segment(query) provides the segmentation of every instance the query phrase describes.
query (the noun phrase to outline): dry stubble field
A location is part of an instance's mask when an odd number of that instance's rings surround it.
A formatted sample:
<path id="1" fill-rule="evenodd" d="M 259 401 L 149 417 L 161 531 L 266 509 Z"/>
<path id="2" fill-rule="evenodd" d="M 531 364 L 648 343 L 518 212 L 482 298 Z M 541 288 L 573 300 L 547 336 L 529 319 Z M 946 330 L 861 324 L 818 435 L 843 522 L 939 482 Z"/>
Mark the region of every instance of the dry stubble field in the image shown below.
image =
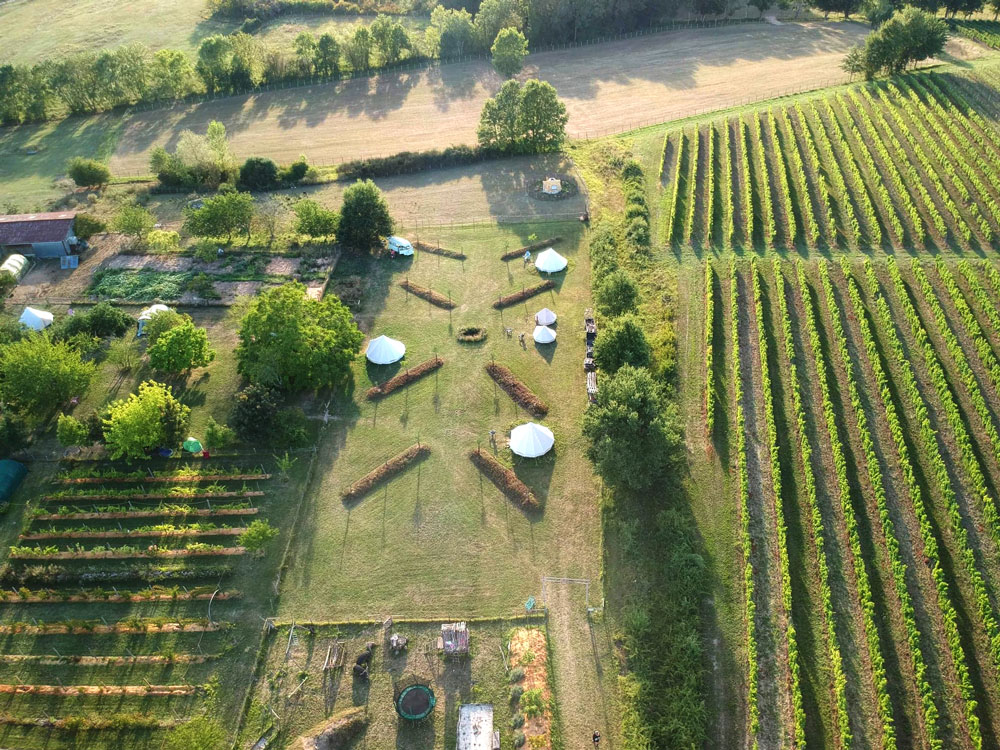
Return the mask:
<path id="1" fill-rule="evenodd" d="M 755 24 L 718 29 L 681 31 L 530 56 L 523 76 L 540 76 L 554 85 L 570 110 L 569 135 L 579 137 L 627 129 L 640 123 L 664 121 L 782 93 L 813 89 L 844 77 L 839 65 L 845 52 L 868 32 L 862 24 L 818 23 Z M 332 164 L 351 158 L 472 143 L 483 101 L 498 89 L 501 79 L 486 61 L 476 61 L 220 100 L 136 114 L 127 119 L 110 166 L 117 174 L 140 174 L 148 171 L 148 152 L 156 145 L 174 146 L 182 129 L 204 131 L 211 119 L 224 121 L 237 156 L 264 155 L 286 162 L 304 153 L 315 164 Z"/>

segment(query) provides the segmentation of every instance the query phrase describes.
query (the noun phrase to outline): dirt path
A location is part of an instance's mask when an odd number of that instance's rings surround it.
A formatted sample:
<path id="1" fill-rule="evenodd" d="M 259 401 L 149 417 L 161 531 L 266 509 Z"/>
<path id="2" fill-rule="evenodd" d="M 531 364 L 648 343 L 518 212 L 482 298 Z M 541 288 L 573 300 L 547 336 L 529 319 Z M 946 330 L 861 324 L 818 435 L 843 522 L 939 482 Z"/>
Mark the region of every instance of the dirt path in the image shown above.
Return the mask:
<path id="1" fill-rule="evenodd" d="M 602 621 L 593 621 L 587 614 L 584 585 L 559 583 L 546 583 L 546 605 L 548 609 L 548 632 L 552 651 L 554 683 L 563 737 L 567 748 L 588 746 L 594 730 L 600 731 L 603 739 L 602 746 L 615 750 L 612 722 L 605 700 L 613 692 L 617 673 L 611 661 L 609 636 Z"/>
<path id="2" fill-rule="evenodd" d="M 817 23 L 753 24 L 723 28 L 679 31 L 529 56 L 521 77 L 546 79 L 557 89 L 569 112 L 568 134 L 573 137 L 591 137 L 793 92 L 817 88 L 846 79 L 839 66 L 846 51 L 869 32 L 859 23 Z M 128 117 L 111 166 L 116 175 L 148 172 L 148 152 L 156 145 L 173 146 L 184 128 L 202 132 L 213 118 L 226 124 L 236 156 L 261 155 L 287 162 L 304 153 L 312 163 L 331 164 L 353 158 L 473 143 L 483 101 L 497 90 L 502 80 L 486 60 L 437 66 L 341 82 L 234 97 L 141 113 Z"/>

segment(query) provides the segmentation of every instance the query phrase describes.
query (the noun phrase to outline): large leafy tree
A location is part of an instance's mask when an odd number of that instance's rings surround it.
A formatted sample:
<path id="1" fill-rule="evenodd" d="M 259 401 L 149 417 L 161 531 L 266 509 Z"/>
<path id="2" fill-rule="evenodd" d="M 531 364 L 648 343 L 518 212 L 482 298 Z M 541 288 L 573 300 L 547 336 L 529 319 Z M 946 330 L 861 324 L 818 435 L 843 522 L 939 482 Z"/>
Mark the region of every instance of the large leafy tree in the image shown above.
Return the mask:
<path id="1" fill-rule="evenodd" d="M 94 372 L 94 364 L 83 361 L 79 352 L 63 341 L 56 342 L 43 334 L 33 334 L 0 348 L 0 394 L 6 402 L 24 411 L 38 410 L 52 407 L 84 392 Z"/>
<path id="2" fill-rule="evenodd" d="M 394 225 L 387 203 L 379 188 L 370 180 L 359 180 L 345 190 L 340 215 L 340 221 L 336 236 L 342 245 L 360 250 L 368 250 L 381 245 L 382 239 L 392 233 Z"/>
<path id="3" fill-rule="evenodd" d="M 205 328 L 196 327 L 190 320 L 165 331 L 147 351 L 151 366 L 155 369 L 170 373 L 182 373 L 197 367 L 207 366 L 215 357 L 215 352 L 209 344 Z"/>
<path id="4" fill-rule="evenodd" d="M 190 211 L 185 222 L 185 229 L 192 235 L 206 237 L 217 237 L 226 236 L 229 241 L 235 232 L 245 233 L 249 237 L 253 215 L 253 197 L 248 193 L 229 190 L 207 199 L 200 208 Z"/>
<path id="5" fill-rule="evenodd" d="M 496 95 L 485 102 L 477 132 L 477 136 L 480 147 L 507 153 L 514 150 L 520 139 L 518 128 L 518 120 L 521 103 L 521 87 L 518 82 L 512 80 L 504 82 Z"/>
<path id="6" fill-rule="evenodd" d="M 603 383 L 596 402 L 586 410 L 583 422 L 583 433 L 588 442 L 587 453 L 606 483 L 634 491 L 642 491 L 652 486 L 662 475 L 681 440 L 675 413 L 666 411 L 652 376 L 647 369 L 625 365 Z"/>
<path id="7" fill-rule="evenodd" d="M 638 320 L 634 315 L 623 315 L 606 323 L 597 339 L 595 347 L 595 360 L 600 368 L 609 373 L 613 373 L 623 366 L 644 367 L 648 366 L 652 360 L 652 349 Z"/>
<path id="8" fill-rule="evenodd" d="M 523 66 L 523 62 L 528 52 L 527 40 L 521 32 L 516 29 L 508 27 L 501 30 L 497 35 L 491 49 L 492 61 L 496 70 L 505 76 L 510 77 L 520 72 Z"/>
<path id="9" fill-rule="evenodd" d="M 599 283 L 595 291 L 595 299 L 598 311 L 603 315 L 609 317 L 614 317 L 635 311 L 638 306 L 640 294 L 638 286 L 628 273 L 622 270 L 616 270 L 605 276 Z"/>
<path id="10" fill-rule="evenodd" d="M 479 43 L 484 50 L 489 48 L 497 38 L 501 31 L 507 29 L 522 30 L 524 26 L 521 3 L 517 0 L 483 0 L 475 16 L 474 27 Z"/>
<path id="11" fill-rule="evenodd" d="M 112 223 L 113 230 L 131 237 L 133 245 L 138 245 L 152 229 L 156 221 L 154 215 L 143 206 L 136 204 L 125 204 L 119 210 Z"/>
<path id="12" fill-rule="evenodd" d="M 103 422 L 103 433 L 106 444 L 112 458 L 141 458 L 146 456 L 150 450 L 159 446 L 173 447 L 179 442 L 186 428 L 191 409 L 178 401 L 166 385 L 153 381 L 146 381 L 140 385 L 137 393 L 132 394 L 126 399 L 112 403 Z"/>
<path id="13" fill-rule="evenodd" d="M 404 26 L 398 20 L 383 14 L 379 14 L 371 26 L 371 38 L 379 54 L 382 64 L 390 65 L 400 61 L 403 51 L 411 49 L 411 42 Z"/>
<path id="14" fill-rule="evenodd" d="M 557 150 L 565 139 L 565 129 L 568 119 L 565 105 L 558 99 L 556 89 L 549 83 L 532 79 L 525 82 L 522 92 L 518 123 L 523 146 L 529 153 Z"/>
<path id="15" fill-rule="evenodd" d="M 346 379 L 350 363 L 358 352 L 363 338 L 348 309 L 332 294 L 320 300 L 306 296 L 305 286 L 299 283 L 290 283 L 265 291 L 252 301 L 240 327 L 237 355 L 239 373 L 251 382 L 289 390 L 311 389 L 338 385 Z"/>
<path id="16" fill-rule="evenodd" d="M 295 204 L 293 210 L 296 216 L 295 231 L 312 237 L 330 237 L 337 233 L 339 221 L 339 217 L 336 212 L 325 208 L 315 201 L 310 199 L 302 199 Z"/>
<path id="17" fill-rule="evenodd" d="M 339 42 L 331 33 L 324 33 L 319 38 L 317 42 L 314 58 L 314 64 L 317 72 L 321 75 L 334 75 L 338 73 L 339 69 L 341 51 Z"/>
<path id="18" fill-rule="evenodd" d="M 442 58 L 456 57 L 467 53 L 472 49 L 476 36 L 471 15 L 465 9 L 447 9 L 438 4 L 433 10 L 431 16 L 431 23 L 426 34 L 428 46 Z"/>

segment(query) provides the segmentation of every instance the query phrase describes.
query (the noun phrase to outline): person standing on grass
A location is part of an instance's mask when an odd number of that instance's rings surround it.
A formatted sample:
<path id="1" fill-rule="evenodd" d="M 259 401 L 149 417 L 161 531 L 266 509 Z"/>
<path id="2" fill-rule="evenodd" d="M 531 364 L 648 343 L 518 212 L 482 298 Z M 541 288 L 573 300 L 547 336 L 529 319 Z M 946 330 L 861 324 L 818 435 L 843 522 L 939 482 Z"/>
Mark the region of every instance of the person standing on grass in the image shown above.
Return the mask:
<path id="1" fill-rule="evenodd" d="M 530 250 L 526 250 L 523 259 L 524 266 L 526 266 L 528 262 L 530 262 L 531 258 L 531 254 Z"/>
<path id="2" fill-rule="evenodd" d="M 595 730 L 592 737 L 595 749 L 599 747 L 600 742 L 601 738 L 600 732 Z"/>

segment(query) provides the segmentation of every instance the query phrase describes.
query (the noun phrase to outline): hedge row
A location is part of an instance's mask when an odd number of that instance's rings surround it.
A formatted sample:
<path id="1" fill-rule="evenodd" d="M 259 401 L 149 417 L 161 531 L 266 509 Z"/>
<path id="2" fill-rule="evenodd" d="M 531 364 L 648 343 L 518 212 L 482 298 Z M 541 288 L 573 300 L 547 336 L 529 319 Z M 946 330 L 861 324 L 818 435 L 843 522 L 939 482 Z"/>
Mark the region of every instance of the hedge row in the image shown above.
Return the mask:
<path id="1" fill-rule="evenodd" d="M 673 245 L 676 233 L 677 211 L 679 206 L 680 178 L 683 163 L 683 154 L 686 149 L 687 135 L 682 130 L 677 140 L 673 171 L 670 192 L 666 199 L 666 207 L 664 224 L 665 228 L 664 244 L 669 248 Z M 669 138 L 669 133 L 664 145 L 664 152 Z"/>
<path id="2" fill-rule="evenodd" d="M 919 524 L 924 556 L 936 586 L 938 603 L 960 691 L 964 699 L 968 733 L 974 747 L 981 748 L 982 742 L 975 692 L 969 674 L 967 658 L 958 628 L 957 617 L 945 572 L 941 566 L 937 541 L 921 489 L 918 483 L 906 438 L 906 431 L 893 399 L 889 376 L 880 356 L 874 333 L 865 315 L 858 286 L 844 257 L 843 265 L 853 312 L 857 318 L 874 376 L 880 400 L 896 451 L 899 466 L 908 498 Z M 963 534 L 955 538 L 960 550 L 967 545 L 961 516 L 923 399 L 910 363 L 896 334 L 891 312 L 879 289 L 870 261 L 865 268 L 870 291 L 877 313 L 874 319 L 881 324 L 887 348 L 887 355 L 896 359 L 901 377 L 900 395 L 910 403 L 916 415 L 915 422 L 926 453 L 934 468 L 929 481 L 935 480 L 949 510 L 953 526 L 957 523 Z M 976 574 L 974 562 L 966 556 L 965 563 L 972 567 L 970 574 Z"/>
<path id="3" fill-rule="evenodd" d="M 377 400 L 386 396 L 396 390 L 405 386 L 438 369 L 444 364 L 444 360 L 439 357 L 432 358 L 412 368 L 408 368 L 403 372 L 380 385 L 370 388 L 366 393 L 366 398 L 370 400 Z"/>
<path id="4" fill-rule="evenodd" d="M 755 224 L 753 202 L 753 187 L 748 127 L 742 114 L 737 122 L 740 136 L 741 169 L 742 179 L 742 203 L 741 207 L 742 217 L 746 226 L 746 247 L 753 247 L 754 229 Z"/>
<path id="5" fill-rule="evenodd" d="M 538 500 L 527 486 L 520 480 L 512 469 L 506 467 L 492 456 L 477 449 L 469 452 L 469 457 L 473 464 L 494 483 L 499 490 L 514 503 L 527 510 L 533 510 L 539 507 Z"/>
<path id="6" fill-rule="evenodd" d="M 496 309 L 502 309 L 526 300 L 536 295 L 555 287 L 555 282 L 552 280 L 547 280 L 539 284 L 522 290 L 512 294 L 500 297 L 492 306 Z"/>
<path id="7" fill-rule="evenodd" d="M 466 260 L 467 256 L 463 253 L 457 252 L 419 241 L 413 241 L 412 244 L 414 248 L 421 251 L 446 257 L 458 260 Z"/>
<path id="8" fill-rule="evenodd" d="M 885 545 L 891 573 L 901 613 L 914 670 L 914 678 L 921 701 L 921 714 L 923 722 L 923 734 L 932 750 L 943 750 L 938 721 L 939 711 L 935 702 L 935 693 L 927 676 L 927 666 L 920 643 L 922 635 L 916 622 L 915 608 L 906 581 L 907 567 L 902 558 L 900 543 L 888 507 L 881 466 L 875 450 L 872 434 L 849 352 L 845 332 L 840 318 L 841 310 L 835 297 L 827 263 L 821 262 L 819 266 L 820 281 L 833 331 L 831 338 L 846 374 L 846 383 L 859 435 L 864 462 L 876 507 L 878 524 Z"/>
<path id="9" fill-rule="evenodd" d="M 491 149 L 484 149 L 474 146 L 461 145 L 448 147 L 441 150 L 436 149 L 416 152 L 406 151 L 383 157 L 372 157 L 347 161 L 337 165 L 337 180 L 346 182 L 405 174 L 434 169 L 439 169 L 467 165 L 498 157 L 502 155 Z"/>
<path id="10" fill-rule="evenodd" d="M 782 615 L 787 652 L 789 675 L 789 689 L 792 706 L 794 729 L 793 748 L 805 748 L 806 742 L 805 729 L 806 719 L 801 689 L 801 668 L 796 631 L 793 620 L 792 588 L 788 555 L 787 527 L 784 516 L 781 463 L 770 368 L 767 349 L 767 325 L 763 311 L 762 292 L 763 279 L 757 264 L 756 256 L 751 256 L 751 273 L 758 342 L 758 356 L 760 360 L 762 396 L 770 464 L 773 503 L 781 584 Z"/>
<path id="11" fill-rule="evenodd" d="M 558 243 L 562 240 L 562 236 L 556 236 L 550 238 L 532 243 L 511 251 L 503 253 L 499 258 L 503 261 L 507 261 L 522 258 L 526 252 L 534 252 L 538 250 L 542 250 Z"/>
<path id="12" fill-rule="evenodd" d="M 9 622 L 0 624 L 0 634 L 6 635 L 95 634 L 144 634 L 209 632 L 226 631 L 233 628 L 233 622 L 210 621 L 206 618 L 163 618 L 135 616 L 125 620 L 109 624 L 103 621 L 85 620 L 73 620 L 38 622 Z"/>
<path id="13" fill-rule="evenodd" d="M 426 445 L 415 444 L 387 461 L 345 489 L 341 494 L 342 501 L 346 503 L 359 499 L 379 485 L 389 480 L 403 471 L 412 463 L 429 455 L 431 449 Z"/>
<path id="14" fill-rule="evenodd" d="M 778 142 L 779 131 L 773 110 L 769 109 L 767 113 L 767 125 L 772 140 L 771 145 L 771 150 L 773 154 L 774 167 L 778 175 L 778 184 L 783 210 L 788 228 L 788 246 L 794 246 L 798 237 L 798 224 L 796 220 L 795 207 L 789 179 L 789 166 L 785 158 L 786 151 L 798 155 L 797 147 L 792 143 L 782 144 Z M 808 191 L 797 201 L 803 210 L 809 209 L 809 200 Z"/>
<path id="15" fill-rule="evenodd" d="M 540 399 L 525 385 L 518 379 L 510 369 L 503 365 L 492 362 L 485 366 L 486 371 L 490 376 L 517 404 L 531 413 L 534 417 L 543 417 L 548 413 L 549 407 Z"/>
<path id="16" fill-rule="evenodd" d="M 432 290 L 415 284 L 405 279 L 398 284 L 408 292 L 440 308 L 450 310 L 456 307 L 455 303 L 448 297 Z"/>
<path id="17" fill-rule="evenodd" d="M 714 376 L 714 301 L 714 275 L 711 260 L 705 262 L 705 314 L 704 335 L 705 357 L 705 394 L 704 401 L 705 405 L 707 433 L 710 439 L 714 429 L 716 387 Z"/>
<path id="18" fill-rule="evenodd" d="M 885 748 L 896 748 L 896 734 L 891 701 L 888 691 L 888 680 L 875 612 L 871 581 L 862 548 L 857 517 L 852 499 L 844 446 L 840 438 L 841 414 L 834 405 L 831 394 L 833 377 L 824 354 L 808 284 L 806 280 L 803 261 L 796 262 L 797 278 L 808 334 L 821 395 L 824 416 L 837 482 L 837 497 L 847 532 L 851 556 L 851 562 L 858 593 L 859 607 L 865 634 L 868 655 L 871 666 L 874 690 Z"/>

